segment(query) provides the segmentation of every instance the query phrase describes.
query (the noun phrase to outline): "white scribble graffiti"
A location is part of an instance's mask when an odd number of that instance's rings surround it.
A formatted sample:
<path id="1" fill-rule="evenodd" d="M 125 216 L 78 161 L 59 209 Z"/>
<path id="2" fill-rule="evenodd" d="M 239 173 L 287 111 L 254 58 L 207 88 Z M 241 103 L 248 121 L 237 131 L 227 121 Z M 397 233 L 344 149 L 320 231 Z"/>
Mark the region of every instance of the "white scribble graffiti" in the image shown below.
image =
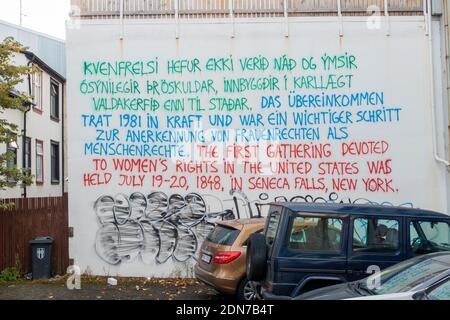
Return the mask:
<path id="1" fill-rule="evenodd" d="M 217 220 L 229 220 L 233 219 L 262 217 L 261 207 L 271 202 L 267 193 L 260 194 L 258 200 L 250 201 L 244 192 L 237 190 L 230 190 L 231 199 L 221 200 L 213 195 L 202 195 L 191 193 L 184 196 L 178 194 L 168 195 L 162 192 L 153 192 L 147 195 L 139 192 L 133 193 L 129 196 L 122 194 L 111 196 L 106 195 L 99 197 L 93 206 L 100 226 L 96 235 L 95 248 L 99 257 L 109 264 L 115 265 L 125 262 L 130 262 L 140 258 L 143 263 L 148 264 L 156 263 L 162 264 L 172 259 L 178 262 L 185 262 L 195 257 L 200 245 L 214 227 Z M 317 197 L 310 195 L 295 196 L 289 199 L 283 196 L 274 198 L 273 202 L 337 203 L 349 204 L 394 205 L 389 202 L 377 202 L 366 199 L 359 198 L 355 200 L 348 198 L 340 199 L 337 193 L 332 193 L 327 197 Z M 224 210 L 224 206 L 228 201 L 233 209 Z M 405 207 L 413 207 L 412 202 L 399 205 Z M 212 207 L 218 211 L 213 212 Z"/>
<path id="2" fill-rule="evenodd" d="M 149 264 L 155 261 L 161 264 L 172 258 L 179 262 L 184 262 L 195 256 L 199 245 L 214 227 L 214 222 L 220 219 L 234 219 L 235 217 L 231 209 L 215 213 L 207 212 L 204 199 L 199 194 L 191 193 L 184 197 L 178 194 L 168 196 L 162 192 L 154 192 L 146 196 L 142 193 L 136 192 L 128 196 L 121 194 L 114 197 L 110 196 L 102 196 L 96 200 L 94 207 L 100 226 L 96 236 L 95 248 L 98 255 L 106 262 L 114 265 L 124 262 L 132 261 L 139 257 L 145 263 Z"/>

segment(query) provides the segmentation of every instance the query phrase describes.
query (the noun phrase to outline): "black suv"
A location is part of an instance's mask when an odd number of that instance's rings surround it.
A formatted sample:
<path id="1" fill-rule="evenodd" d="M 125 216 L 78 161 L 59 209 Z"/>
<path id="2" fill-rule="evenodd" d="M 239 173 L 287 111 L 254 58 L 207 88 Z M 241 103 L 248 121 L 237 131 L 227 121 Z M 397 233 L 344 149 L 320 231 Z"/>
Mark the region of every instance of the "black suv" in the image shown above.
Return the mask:
<path id="1" fill-rule="evenodd" d="M 450 251 L 450 216 L 440 213 L 417 209 L 386 206 L 330 204 L 284 203 L 272 203 L 270 207 L 264 233 L 253 235 L 250 239 L 247 250 L 247 276 L 252 281 L 261 283 L 262 289 L 261 293 L 264 299 L 277 299 L 288 296 L 293 297 L 308 291 L 334 284 L 362 279 L 372 273 L 418 255 L 442 251 Z"/>

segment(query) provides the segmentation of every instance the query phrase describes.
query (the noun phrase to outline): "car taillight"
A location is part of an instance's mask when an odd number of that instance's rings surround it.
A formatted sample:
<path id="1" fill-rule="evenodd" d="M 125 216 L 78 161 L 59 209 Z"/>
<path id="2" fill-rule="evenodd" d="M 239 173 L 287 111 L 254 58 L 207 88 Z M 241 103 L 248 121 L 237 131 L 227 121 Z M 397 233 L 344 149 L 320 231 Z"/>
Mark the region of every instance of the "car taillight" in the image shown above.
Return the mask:
<path id="1" fill-rule="evenodd" d="M 219 252 L 217 253 L 216 253 L 213 259 L 213 263 L 218 264 L 227 264 L 237 259 L 241 254 L 241 252 Z"/>

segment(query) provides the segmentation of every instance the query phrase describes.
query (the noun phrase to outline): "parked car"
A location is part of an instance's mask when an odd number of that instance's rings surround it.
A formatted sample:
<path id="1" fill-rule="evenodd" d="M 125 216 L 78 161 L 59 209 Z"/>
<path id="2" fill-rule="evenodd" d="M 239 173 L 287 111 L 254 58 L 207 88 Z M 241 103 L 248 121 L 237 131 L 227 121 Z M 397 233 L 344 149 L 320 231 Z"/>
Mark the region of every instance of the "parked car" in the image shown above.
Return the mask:
<path id="1" fill-rule="evenodd" d="M 266 299 L 284 299 L 297 296 L 306 292 L 323 287 L 359 280 L 365 277 L 377 268 L 381 270 L 418 255 L 450 250 L 450 217 L 444 214 L 425 210 L 400 207 L 344 204 L 273 203 L 270 207 L 264 232 L 251 236 L 247 250 L 247 279 L 261 283 L 261 295 Z"/>
<path id="2" fill-rule="evenodd" d="M 250 236 L 255 233 L 262 232 L 264 228 L 265 218 L 255 218 L 253 219 L 248 219 L 224 221 L 219 222 L 201 246 L 199 259 L 195 267 L 195 274 L 197 279 L 222 293 L 230 295 L 234 295 L 241 300 L 255 300 L 258 296 L 256 292 L 257 287 L 252 285 L 248 280 L 246 276 L 246 247 Z"/>
<path id="3" fill-rule="evenodd" d="M 397 264 L 386 269 L 377 275 L 373 275 L 365 279 L 345 284 L 341 284 L 311 291 L 295 298 L 295 300 L 339 300 L 343 299 L 354 300 L 450 300 L 450 253 L 437 253 L 416 257 Z"/>

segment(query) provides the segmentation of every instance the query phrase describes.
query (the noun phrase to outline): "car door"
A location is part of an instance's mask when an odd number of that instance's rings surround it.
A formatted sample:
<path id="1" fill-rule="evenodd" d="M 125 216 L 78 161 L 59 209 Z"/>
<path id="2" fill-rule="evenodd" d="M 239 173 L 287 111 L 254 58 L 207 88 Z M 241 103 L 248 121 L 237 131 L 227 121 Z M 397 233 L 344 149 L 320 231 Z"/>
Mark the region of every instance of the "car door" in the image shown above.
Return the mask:
<path id="1" fill-rule="evenodd" d="M 348 281 L 353 281 L 361 279 L 376 271 L 380 271 L 405 259 L 404 238 L 405 233 L 404 220 L 402 217 L 398 217 L 374 215 L 352 215 L 350 222 L 350 231 L 348 247 L 348 268 L 347 273 Z"/>
<path id="2" fill-rule="evenodd" d="M 309 213 L 294 213 L 290 215 L 286 230 L 287 230 L 277 258 L 277 269 L 279 270 L 276 282 L 284 286 L 285 295 L 296 295 L 302 292 L 310 282 L 314 281 L 318 283 L 322 279 L 340 281 L 345 281 L 346 265 L 346 243 L 348 227 L 347 216 L 340 216 Z"/>

